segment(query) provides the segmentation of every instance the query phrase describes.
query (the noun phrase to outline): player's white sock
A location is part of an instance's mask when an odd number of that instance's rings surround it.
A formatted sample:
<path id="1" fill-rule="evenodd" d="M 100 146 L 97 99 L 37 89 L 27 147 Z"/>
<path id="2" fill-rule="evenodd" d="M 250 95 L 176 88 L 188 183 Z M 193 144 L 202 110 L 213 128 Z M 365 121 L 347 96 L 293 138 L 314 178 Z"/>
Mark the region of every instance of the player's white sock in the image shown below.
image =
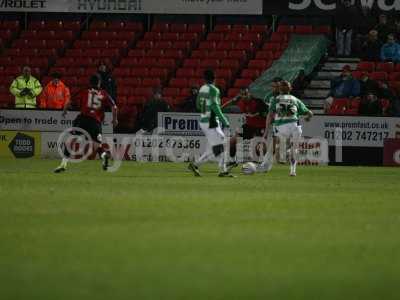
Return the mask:
<path id="1" fill-rule="evenodd" d="M 290 166 L 290 173 L 291 175 L 295 175 L 296 174 L 296 170 L 297 162 L 296 160 L 292 160 Z"/>
<path id="2" fill-rule="evenodd" d="M 198 167 L 207 162 L 211 158 L 212 154 L 211 152 L 207 150 L 207 151 L 202 154 L 194 163 L 194 165 Z"/>
<path id="3" fill-rule="evenodd" d="M 62 160 L 60 166 L 61 167 L 66 168 L 68 163 L 68 158 L 62 158 Z"/>
<path id="4" fill-rule="evenodd" d="M 226 173 L 227 171 L 227 169 L 225 157 L 225 152 L 223 153 L 221 153 L 218 159 L 219 159 L 219 163 L 218 161 L 220 173 Z"/>

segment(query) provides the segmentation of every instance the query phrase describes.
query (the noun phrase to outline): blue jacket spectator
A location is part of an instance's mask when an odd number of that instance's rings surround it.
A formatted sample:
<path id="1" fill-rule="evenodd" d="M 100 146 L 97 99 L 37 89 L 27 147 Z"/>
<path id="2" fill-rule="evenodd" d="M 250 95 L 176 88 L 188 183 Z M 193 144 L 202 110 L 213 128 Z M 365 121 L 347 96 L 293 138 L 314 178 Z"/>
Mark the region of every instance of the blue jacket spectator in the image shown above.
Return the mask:
<path id="1" fill-rule="evenodd" d="M 330 96 L 337 98 L 343 98 L 356 97 L 360 95 L 360 82 L 352 77 L 351 70 L 350 66 L 347 65 L 343 67 L 342 74 L 338 77 L 334 78 L 331 82 L 331 87 Z"/>
<path id="2" fill-rule="evenodd" d="M 393 34 L 389 34 L 387 39 L 387 43 L 384 44 L 381 49 L 381 59 L 382 61 L 386 61 L 399 62 L 400 60 L 400 45 L 396 42 Z"/>

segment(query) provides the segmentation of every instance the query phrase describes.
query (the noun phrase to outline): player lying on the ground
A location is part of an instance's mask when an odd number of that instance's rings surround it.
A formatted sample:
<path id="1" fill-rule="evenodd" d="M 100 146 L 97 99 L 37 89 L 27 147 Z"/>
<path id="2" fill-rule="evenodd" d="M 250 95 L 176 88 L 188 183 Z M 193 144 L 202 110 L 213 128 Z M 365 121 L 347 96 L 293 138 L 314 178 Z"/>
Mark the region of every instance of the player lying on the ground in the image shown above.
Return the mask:
<path id="1" fill-rule="evenodd" d="M 225 127 L 229 127 L 229 122 L 222 112 L 220 104 L 220 90 L 214 85 L 215 77 L 213 70 L 206 70 L 204 73 L 205 84 L 200 88 L 197 100 L 197 109 L 201 112 L 200 121 L 200 126 L 207 139 L 207 148 L 204 154 L 198 159 L 194 163 L 190 163 L 188 167 L 193 173 L 196 176 L 201 176 L 199 169 L 199 166 L 210 160 L 214 157 L 217 158 L 219 167 L 219 177 L 233 177 L 229 172 L 226 165 L 225 153 L 225 149 L 224 145 L 225 141 L 225 135 L 220 124 Z"/>
<path id="2" fill-rule="evenodd" d="M 79 93 L 78 98 L 80 105 L 80 113 L 73 122 L 73 127 L 79 128 L 88 133 L 92 141 L 90 141 L 102 159 L 103 170 L 107 170 L 110 157 L 110 153 L 102 148 L 102 129 L 101 124 L 104 119 L 104 111 L 107 106 L 111 106 L 112 110 L 112 116 L 113 118 L 112 123 L 115 129 L 118 123 L 117 116 L 117 107 L 113 99 L 104 90 L 100 89 L 101 79 L 97 74 L 90 77 L 89 84 L 90 84 L 90 88 Z M 66 171 L 67 164 L 71 156 L 68 150 L 68 145 L 66 145 L 61 164 L 53 172 L 58 173 Z M 69 102 L 67 102 L 64 107 L 63 116 L 66 114 L 69 106 Z"/>
<path id="3" fill-rule="evenodd" d="M 270 111 L 267 117 L 265 134 L 263 138 L 267 138 L 268 132 L 273 121 L 276 136 L 290 139 L 291 144 L 290 155 L 290 176 L 296 176 L 296 171 L 297 159 L 299 144 L 302 132 L 301 126 L 298 123 L 300 117 L 305 115 L 305 120 L 309 121 L 313 114 L 304 104 L 302 101 L 290 94 L 291 90 L 292 90 L 290 82 L 286 81 L 280 81 L 280 95 L 273 99 L 270 105 Z M 273 160 L 273 155 L 272 151 L 268 151 L 264 157 L 261 167 L 268 171 L 272 168 Z"/>

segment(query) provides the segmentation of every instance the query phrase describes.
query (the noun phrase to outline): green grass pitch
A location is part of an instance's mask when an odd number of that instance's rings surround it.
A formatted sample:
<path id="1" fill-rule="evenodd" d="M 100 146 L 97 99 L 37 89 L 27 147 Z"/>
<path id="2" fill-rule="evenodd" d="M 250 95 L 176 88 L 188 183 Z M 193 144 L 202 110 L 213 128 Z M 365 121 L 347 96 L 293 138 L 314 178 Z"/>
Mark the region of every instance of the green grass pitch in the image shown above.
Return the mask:
<path id="1" fill-rule="evenodd" d="M 204 177 L 196 178 L 187 172 L 183 164 L 157 164 L 125 162 L 119 172 L 113 173 L 102 172 L 98 161 L 70 164 L 67 174 L 51 174 L 58 161 L 46 160 L 0 160 L 0 300 L 37 299 L 43 300 L 114 299 L 156 300 L 161 299 L 230 299 L 399 299 L 400 263 L 400 173 L 396 168 L 332 167 L 299 167 L 297 178 L 289 178 L 287 166 L 279 166 L 266 175 L 239 176 L 235 178 L 216 178 L 216 165 L 208 165 L 203 169 Z"/>

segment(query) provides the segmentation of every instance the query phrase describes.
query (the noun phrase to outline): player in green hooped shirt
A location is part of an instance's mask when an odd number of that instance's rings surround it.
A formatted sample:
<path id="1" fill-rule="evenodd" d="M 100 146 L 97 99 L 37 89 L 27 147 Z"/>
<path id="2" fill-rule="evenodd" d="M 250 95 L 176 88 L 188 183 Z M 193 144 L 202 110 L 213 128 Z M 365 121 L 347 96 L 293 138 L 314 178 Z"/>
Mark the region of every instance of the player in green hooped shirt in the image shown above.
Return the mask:
<path id="1" fill-rule="evenodd" d="M 299 118 L 305 115 L 305 120 L 309 121 L 313 114 L 304 104 L 302 101 L 290 94 L 292 88 L 290 82 L 284 80 L 280 82 L 280 95 L 272 99 L 270 106 L 270 110 L 266 122 L 266 128 L 264 138 L 266 138 L 272 122 L 273 122 L 275 134 L 279 137 L 289 138 L 291 142 L 290 157 L 290 176 L 296 176 L 297 154 L 302 131 L 301 126 L 298 125 Z M 273 160 L 267 157 L 264 160 L 263 164 L 268 163 L 267 170 L 271 169 Z M 266 155 L 270 157 L 273 155 L 270 150 Z"/>
<path id="2" fill-rule="evenodd" d="M 200 166 L 214 157 L 218 159 L 219 171 L 219 177 L 233 177 L 228 171 L 226 164 L 224 142 L 225 144 L 225 135 L 221 126 L 229 127 L 229 121 L 224 115 L 221 110 L 220 91 L 214 84 L 215 78 L 214 72 L 211 70 L 206 70 L 204 73 L 204 79 L 206 83 L 200 89 L 197 98 L 197 108 L 200 113 L 200 126 L 207 139 L 207 148 L 204 154 L 193 163 L 189 164 L 188 169 L 192 171 L 195 176 L 201 176 L 199 169 Z"/>

